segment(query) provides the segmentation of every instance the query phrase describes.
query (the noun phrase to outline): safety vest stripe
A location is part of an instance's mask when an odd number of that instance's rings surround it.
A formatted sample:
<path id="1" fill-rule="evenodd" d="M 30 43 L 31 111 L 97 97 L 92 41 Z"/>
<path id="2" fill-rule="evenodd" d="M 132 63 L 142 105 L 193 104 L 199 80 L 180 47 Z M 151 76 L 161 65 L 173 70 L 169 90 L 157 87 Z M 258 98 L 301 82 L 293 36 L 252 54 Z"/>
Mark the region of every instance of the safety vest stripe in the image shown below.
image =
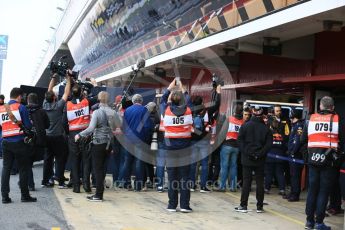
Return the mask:
<path id="1" fill-rule="evenodd" d="M 87 123 L 83 124 L 77 124 L 69 125 L 69 130 L 73 131 L 87 128 L 89 124 L 90 123 Z"/>
<path id="2" fill-rule="evenodd" d="M 308 136 L 308 140 L 311 142 L 319 141 L 324 142 L 332 142 L 337 143 L 338 141 L 338 135 L 336 134 L 331 134 L 333 135 L 328 134 L 321 136 L 322 135 L 313 134 Z"/>
<path id="3" fill-rule="evenodd" d="M 190 131 L 188 132 L 189 131 L 185 132 L 179 132 L 177 133 L 173 132 L 165 131 L 165 138 L 189 138 L 191 137 L 191 133 Z"/>
<path id="4" fill-rule="evenodd" d="M 10 130 L 2 131 L 2 133 L 3 137 L 14 136 L 15 133 L 15 135 L 22 134 L 23 134 L 23 131 L 18 131 L 18 129 L 12 129 L 14 130 Z"/>
<path id="5" fill-rule="evenodd" d="M 308 140 L 308 148 L 329 148 L 331 146 L 332 148 L 336 148 L 338 147 L 338 143 L 330 143 L 329 141 L 327 142 L 309 142 Z"/>

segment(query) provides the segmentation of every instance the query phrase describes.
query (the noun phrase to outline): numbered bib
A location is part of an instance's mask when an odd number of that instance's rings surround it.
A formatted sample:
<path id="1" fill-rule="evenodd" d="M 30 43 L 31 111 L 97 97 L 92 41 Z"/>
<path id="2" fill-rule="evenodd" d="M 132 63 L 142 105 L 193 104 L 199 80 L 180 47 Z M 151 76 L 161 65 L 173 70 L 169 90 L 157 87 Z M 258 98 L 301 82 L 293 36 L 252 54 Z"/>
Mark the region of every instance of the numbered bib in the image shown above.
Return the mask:
<path id="1" fill-rule="evenodd" d="M 90 117 L 89 104 L 87 100 L 88 99 L 83 99 L 80 103 L 74 104 L 72 102 L 68 102 L 67 105 L 67 117 L 69 124 L 69 130 L 71 131 L 75 131 L 82 130 L 87 128 L 90 122 Z"/>
<path id="2" fill-rule="evenodd" d="M 171 110 L 169 105 L 169 107 L 167 107 L 163 121 L 163 125 L 165 130 L 165 138 L 191 138 L 192 126 L 193 122 L 192 115 L 190 108 L 187 107 L 186 112 L 181 116 L 177 116 L 173 114 Z"/>
<path id="3" fill-rule="evenodd" d="M 228 131 L 226 136 L 226 140 L 232 139 L 237 140 L 239 131 L 243 123 L 243 119 L 238 119 L 232 116 L 229 119 L 229 126 Z"/>
<path id="4" fill-rule="evenodd" d="M 5 106 L 0 106 L 0 121 L 2 128 L 2 136 L 4 137 L 8 137 L 15 136 L 23 134 L 23 133 L 18 125 L 11 121 L 8 114 L 7 113 Z M 19 103 L 15 103 L 10 105 L 10 108 L 13 114 L 18 121 L 21 121 L 21 117 L 20 115 L 19 108 L 20 104 Z"/>

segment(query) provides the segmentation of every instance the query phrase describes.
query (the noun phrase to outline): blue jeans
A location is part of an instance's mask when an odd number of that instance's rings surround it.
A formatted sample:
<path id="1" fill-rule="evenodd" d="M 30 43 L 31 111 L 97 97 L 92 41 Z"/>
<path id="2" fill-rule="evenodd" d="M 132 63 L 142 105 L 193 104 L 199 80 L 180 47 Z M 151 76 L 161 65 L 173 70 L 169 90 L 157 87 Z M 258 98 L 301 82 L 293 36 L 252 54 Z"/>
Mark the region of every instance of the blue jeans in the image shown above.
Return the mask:
<path id="1" fill-rule="evenodd" d="M 283 163 L 271 162 L 266 162 L 265 165 L 265 189 L 270 190 L 271 188 L 272 180 L 274 176 L 275 175 L 277 179 L 279 187 L 279 190 L 285 190 L 285 184 L 284 169 L 284 165 Z"/>
<path id="2" fill-rule="evenodd" d="M 124 183 L 124 187 L 129 187 L 130 185 L 130 175 L 132 171 L 132 165 L 134 161 L 135 163 L 135 183 L 134 190 L 139 191 L 142 189 L 144 181 L 144 174 L 145 166 L 143 161 L 136 157 L 141 155 L 143 151 L 145 151 L 142 147 L 142 146 L 137 145 L 139 146 L 133 146 L 132 150 L 131 148 L 132 153 L 126 151 L 124 164 L 120 173 L 120 180 Z M 131 154 L 135 152 L 135 155 Z"/>
<path id="3" fill-rule="evenodd" d="M 309 176 L 308 174 L 309 184 L 307 197 L 306 208 L 307 221 L 314 223 L 315 221 L 314 217 L 316 216 L 316 223 L 323 223 L 324 218 L 328 200 L 330 190 L 333 184 L 337 177 L 337 170 L 333 168 L 326 168 L 311 166 L 309 166 Z"/>
<path id="4" fill-rule="evenodd" d="M 299 164 L 294 162 L 290 162 L 290 172 L 291 190 L 291 197 L 299 199 L 300 194 L 301 190 L 301 176 L 304 164 Z"/>
<path id="5" fill-rule="evenodd" d="M 3 153 L 2 144 L 3 140 L 2 135 L 2 131 L 0 131 L 0 157 L 2 157 Z"/>
<path id="6" fill-rule="evenodd" d="M 119 183 L 120 178 L 119 178 L 121 170 L 124 164 L 126 152 L 125 148 L 123 147 L 119 141 L 115 138 L 114 137 L 113 152 L 113 159 L 114 167 L 112 175 L 113 177 L 113 182 L 115 183 Z"/>
<path id="7" fill-rule="evenodd" d="M 197 159 L 203 158 L 200 161 L 202 167 L 201 172 L 200 183 L 200 187 L 202 188 L 206 187 L 206 185 L 208 177 L 208 164 L 209 156 L 208 158 L 209 141 L 207 140 L 201 140 L 199 141 L 193 141 L 192 144 L 192 162 L 195 162 L 190 165 L 190 172 L 189 177 L 191 181 L 191 187 L 195 186 L 196 179 Z"/>
<path id="8" fill-rule="evenodd" d="M 220 153 L 221 168 L 220 173 L 220 189 L 225 189 L 226 187 L 226 181 L 229 175 L 230 175 L 230 189 L 232 190 L 236 190 L 237 186 L 237 159 L 239 151 L 239 149 L 238 148 L 227 145 L 222 145 Z"/>
<path id="9" fill-rule="evenodd" d="M 157 183 L 157 187 L 162 187 L 164 184 L 164 171 L 166 163 L 166 152 L 164 144 L 164 142 L 159 142 L 158 145 L 157 159 L 156 172 Z"/>
<path id="10" fill-rule="evenodd" d="M 180 208 L 189 208 L 190 197 L 190 193 L 188 180 L 190 167 L 188 164 L 187 166 L 175 167 L 167 167 L 169 185 L 168 186 L 168 190 L 169 204 L 168 208 L 176 208 L 178 204 L 178 194 L 180 190 Z"/>

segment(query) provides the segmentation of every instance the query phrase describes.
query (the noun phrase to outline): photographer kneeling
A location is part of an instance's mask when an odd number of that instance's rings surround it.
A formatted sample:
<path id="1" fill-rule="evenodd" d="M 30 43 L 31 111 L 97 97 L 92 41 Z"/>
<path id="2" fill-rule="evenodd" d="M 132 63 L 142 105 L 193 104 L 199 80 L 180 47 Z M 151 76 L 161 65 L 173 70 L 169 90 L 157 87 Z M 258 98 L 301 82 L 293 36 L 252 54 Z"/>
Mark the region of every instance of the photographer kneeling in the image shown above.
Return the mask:
<path id="1" fill-rule="evenodd" d="M 95 201 L 99 202 L 103 201 L 104 184 L 105 170 L 105 162 L 107 157 L 107 153 L 109 152 L 111 145 L 110 143 L 113 135 L 109 123 L 114 124 L 115 111 L 111 109 L 108 105 L 108 100 L 109 94 L 103 91 L 98 94 L 99 105 L 99 109 L 95 110 L 92 116 L 91 121 L 88 128 L 78 134 L 74 138 L 76 143 L 82 138 L 86 137 L 93 134 L 91 151 L 92 157 L 92 163 L 96 177 L 96 195 L 87 196 L 88 201 Z"/>

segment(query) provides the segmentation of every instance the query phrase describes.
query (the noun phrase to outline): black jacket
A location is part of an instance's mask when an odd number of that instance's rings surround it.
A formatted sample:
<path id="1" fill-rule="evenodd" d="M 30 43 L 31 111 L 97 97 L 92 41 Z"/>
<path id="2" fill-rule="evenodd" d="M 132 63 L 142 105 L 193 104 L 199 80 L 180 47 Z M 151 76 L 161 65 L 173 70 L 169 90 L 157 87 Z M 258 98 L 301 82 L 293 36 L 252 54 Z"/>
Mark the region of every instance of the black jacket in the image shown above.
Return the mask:
<path id="1" fill-rule="evenodd" d="M 46 146 L 46 129 L 48 129 L 50 125 L 49 119 L 46 113 L 47 112 L 37 105 L 28 105 L 27 107 L 29 111 L 30 118 L 35 129 L 36 133 L 36 140 L 35 145 L 39 147 L 43 147 Z"/>
<path id="2" fill-rule="evenodd" d="M 259 166 L 264 164 L 266 156 L 268 152 L 272 147 L 273 139 L 272 133 L 268 127 L 266 126 L 261 117 L 252 117 L 249 121 L 242 125 L 239 131 L 238 142 L 240 148 L 241 154 L 241 162 L 243 166 Z"/>

